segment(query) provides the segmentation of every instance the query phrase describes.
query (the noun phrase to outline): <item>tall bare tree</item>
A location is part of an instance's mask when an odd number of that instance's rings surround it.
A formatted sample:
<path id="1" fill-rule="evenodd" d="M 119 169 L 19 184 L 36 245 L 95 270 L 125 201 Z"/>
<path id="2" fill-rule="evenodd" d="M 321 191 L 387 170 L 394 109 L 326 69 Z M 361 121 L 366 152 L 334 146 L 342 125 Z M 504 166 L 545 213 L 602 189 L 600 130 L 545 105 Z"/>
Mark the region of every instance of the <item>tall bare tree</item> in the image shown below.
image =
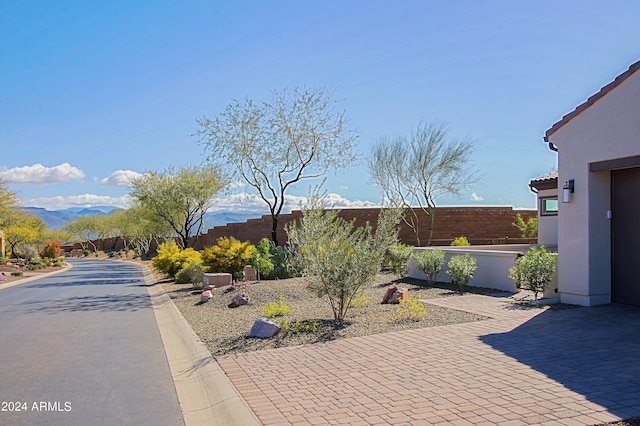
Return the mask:
<path id="1" fill-rule="evenodd" d="M 292 91 L 273 92 L 271 102 L 257 103 L 248 98 L 242 101 L 232 100 L 221 114 L 212 119 L 204 118 L 197 120 L 200 127 L 198 134 L 210 161 L 223 166 L 232 174 L 252 187 L 268 206 L 272 220 L 272 239 L 277 246 L 277 229 L 279 216 L 284 206 L 286 192 L 294 183 L 324 176 L 329 169 L 349 166 L 356 160 L 352 149 L 357 135 L 347 126 L 344 112 L 336 108 L 337 102 L 326 89 L 297 88 Z"/>
<path id="2" fill-rule="evenodd" d="M 415 206 L 429 217 L 427 246 L 431 242 L 435 215 L 436 199 L 445 194 L 458 195 L 481 177 L 470 167 L 471 157 L 476 142 L 468 138 L 456 139 L 448 137 L 446 126 L 440 123 L 421 123 L 407 135 L 382 138 L 374 146 L 368 161 L 369 170 L 375 182 L 389 202 L 405 209 L 403 220 L 415 233 L 418 246 L 420 244 L 418 215 Z"/>
<path id="3" fill-rule="evenodd" d="M 212 205 L 214 196 L 226 186 L 227 182 L 219 168 L 214 166 L 201 167 L 189 166 L 183 166 L 177 170 L 172 167 L 161 172 L 147 172 L 132 181 L 130 194 L 140 206 L 150 211 L 170 226 L 179 238 L 179 243 L 183 248 L 189 246 L 189 239 L 193 236 L 197 238 L 203 229 L 203 216 Z"/>

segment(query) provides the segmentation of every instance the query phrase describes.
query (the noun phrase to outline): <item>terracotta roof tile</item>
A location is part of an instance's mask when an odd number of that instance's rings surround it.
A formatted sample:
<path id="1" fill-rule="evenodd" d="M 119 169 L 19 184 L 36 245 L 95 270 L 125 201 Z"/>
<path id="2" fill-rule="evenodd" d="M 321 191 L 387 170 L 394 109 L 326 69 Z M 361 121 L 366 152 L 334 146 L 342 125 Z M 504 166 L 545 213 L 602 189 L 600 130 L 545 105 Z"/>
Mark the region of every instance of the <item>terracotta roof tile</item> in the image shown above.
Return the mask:
<path id="1" fill-rule="evenodd" d="M 537 178 L 532 179 L 529 184 L 529 186 L 532 191 L 537 193 L 540 190 L 555 189 L 558 185 L 557 181 L 558 181 L 558 171 L 553 171 Z"/>
<path id="2" fill-rule="evenodd" d="M 575 110 L 565 115 L 561 120 L 557 122 L 549 129 L 545 132 L 545 136 L 548 137 L 557 131 L 557 130 L 583 111 L 592 105 L 601 98 L 619 85 L 630 76 L 637 71 L 640 70 L 640 61 L 638 61 L 633 64 L 623 73 L 618 76 L 610 83 L 605 86 L 596 93 L 590 97 L 583 103 L 576 107 Z"/>
<path id="3" fill-rule="evenodd" d="M 542 183 L 551 182 L 558 179 L 558 173 L 557 171 L 553 171 L 537 178 L 532 179 L 530 183 Z"/>

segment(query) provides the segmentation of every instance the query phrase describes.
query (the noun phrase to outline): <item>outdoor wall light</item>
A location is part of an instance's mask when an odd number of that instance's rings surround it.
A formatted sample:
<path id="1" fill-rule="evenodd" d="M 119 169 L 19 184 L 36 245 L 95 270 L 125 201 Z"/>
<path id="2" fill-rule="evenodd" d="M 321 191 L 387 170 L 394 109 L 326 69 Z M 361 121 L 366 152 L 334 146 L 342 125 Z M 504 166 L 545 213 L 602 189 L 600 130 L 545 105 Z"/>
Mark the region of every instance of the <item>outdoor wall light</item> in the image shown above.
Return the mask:
<path id="1" fill-rule="evenodd" d="M 571 202 L 571 194 L 574 193 L 574 179 L 569 179 L 571 180 L 566 181 L 563 188 L 563 203 L 567 203 Z"/>

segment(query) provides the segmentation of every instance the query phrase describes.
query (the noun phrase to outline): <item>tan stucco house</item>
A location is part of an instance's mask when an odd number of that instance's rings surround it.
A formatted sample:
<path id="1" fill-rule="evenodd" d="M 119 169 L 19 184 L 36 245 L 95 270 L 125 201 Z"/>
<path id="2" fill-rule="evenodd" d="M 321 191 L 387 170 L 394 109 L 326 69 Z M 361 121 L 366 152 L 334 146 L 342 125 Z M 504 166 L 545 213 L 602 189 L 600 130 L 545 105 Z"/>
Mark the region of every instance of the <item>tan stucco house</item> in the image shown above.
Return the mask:
<path id="1" fill-rule="evenodd" d="M 640 60 L 546 131 L 544 141 L 558 156 L 558 171 L 530 181 L 530 187 L 538 194 L 539 226 L 539 243 L 558 246 L 558 291 L 562 302 L 588 306 L 613 302 L 640 306 Z"/>

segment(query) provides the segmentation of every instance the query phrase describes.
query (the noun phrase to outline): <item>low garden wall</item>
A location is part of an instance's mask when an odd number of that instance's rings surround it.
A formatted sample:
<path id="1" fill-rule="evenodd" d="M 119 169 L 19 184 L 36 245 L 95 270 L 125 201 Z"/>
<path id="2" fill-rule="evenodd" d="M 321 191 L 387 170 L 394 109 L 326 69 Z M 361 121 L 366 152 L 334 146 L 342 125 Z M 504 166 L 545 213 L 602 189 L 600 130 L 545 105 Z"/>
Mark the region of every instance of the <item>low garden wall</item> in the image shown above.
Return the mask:
<path id="1" fill-rule="evenodd" d="M 451 281 L 446 272 L 447 268 L 447 264 L 453 255 L 462 255 L 467 253 L 472 257 L 476 258 L 477 269 L 473 277 L 468 286 L 491 288 L 511 292 L 516 292 L 516 286 L 513 280 L 509 279 L 509 269 L 514 265 L 517 258 L 525 253 L 532 245 L 519 244 L 517 245 L 473 246 L 439 247 L 418 247 L 413 250 L 417 252 L 434 249 L 439 249 L 445 252 L 445 262 L 442 273 L 438 276 L 437 281 L 450 283 Z M 426 279 L 424 273 L 417 268 L 411 257 L 408 264 L 408 276 L 412 278 L 421 279 Z"/>

